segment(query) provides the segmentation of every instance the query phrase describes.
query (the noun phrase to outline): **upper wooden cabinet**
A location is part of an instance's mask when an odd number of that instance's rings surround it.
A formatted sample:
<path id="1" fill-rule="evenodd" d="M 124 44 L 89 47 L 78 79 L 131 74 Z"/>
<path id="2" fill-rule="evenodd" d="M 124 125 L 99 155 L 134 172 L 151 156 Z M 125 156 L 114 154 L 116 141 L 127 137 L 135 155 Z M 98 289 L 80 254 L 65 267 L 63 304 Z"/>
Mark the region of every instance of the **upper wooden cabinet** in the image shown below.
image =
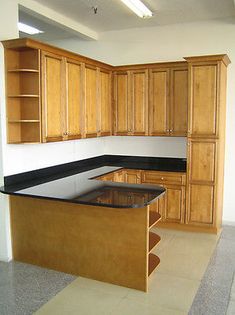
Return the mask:
<path id="1" fill-rule="evenodd" d="M 114 124 L 114 135 L 148 135 L 148 72 L 146 69 L 138 69 L 140 70 L 124 71 L 119 71 L 114 73 L 114 115 L 115 119 Z"/>
<path id="2" fill-rule="evenodd" d="M 189 66 L 190 84 L 189 124 L 189 136 L 217 137 L 217 119 L 218 111 L 217 113 L 218 101 L 217 87 L 218 81 L 218 68 L 216 64 L 210 64 L 206 65 L 200 64 L 193 64 Z"/>
<path id="3" fill-rule="evenodd" d="M 84 131 L 85 137 L 96 137 L 98 134 L 98 71 L 96 67 L 92 67 L 88 65 L 85 65 L 85 102 L 84 106 L 85 110 L 84 109 L 85 115 L 85 129 Z"/>
<path id="4" fill-rule="evenodd" d="M 42 52 L 41 64 L 42 70 L 42 127 L 43 141 L 46 142 L 81 138 L 81 134 L 82 130 L 81 126 L 82 112 L 82 72 L 80 63 L 51 53 Z"/>
<path id="5" fill-rule="evenodd" d="M 82 122 L 83 92 L 82 94 L 83 88 L 83 78 L 82 74 L 83 74 L 82 64 L 74 60 L 66 59 L 66 117 L 65 115 L 66 121 L 66 127 L 65 136 L 69 139 L 77 139 L 81 138 L 82 134 Z"/>
<path id="6" fill-rule="evenodd" d="M 170 73 L 169 69 L 150 69 L 150 95 L 149 118 L 149 134 L 153 136 L 156 135 L 169 135 L 169 87 Z"/>
<path id="7" fill-rule="evenodd" d="M 100 69 L 98 73 L 99 99 L 99 129 L 99 135 L 102 136 L 107 136 L 112 134 L 112 123 L 111 92 L 111 84 L 112 80 L 110 71 L 104 69 Z"/>
<path id="8" fill-rule="evenodd" d="M 187 136 L 188 120 L 188 71 L 187 66 L 183 66 L 185 67 L 173 68 L 170 71 L 170 134 L 176 136 Z"/>
<path id="9" fill-rule="evenodd" d="M 149 116 L 149 135 L 162 136 L 186 136 L 187 132 L 187 117 L 188 95 L 188 77 L 187 64 L 182 66 L 173 66 L 169 68 L 160 68 L 150 69 L 150 93 Z"/>
<path id="10" fill-rule="evenodd" d="M 43 52 L 42 53 L 41 65 L 42 69 L 42 105 L 43 133 L 43 141 L 47 142 L 50 141 L 58 141 L 63 139 L 65 127 L 64 125 L 65 113 L 65 72 L 64 61 L 62 57 L 51 53 Z"/>

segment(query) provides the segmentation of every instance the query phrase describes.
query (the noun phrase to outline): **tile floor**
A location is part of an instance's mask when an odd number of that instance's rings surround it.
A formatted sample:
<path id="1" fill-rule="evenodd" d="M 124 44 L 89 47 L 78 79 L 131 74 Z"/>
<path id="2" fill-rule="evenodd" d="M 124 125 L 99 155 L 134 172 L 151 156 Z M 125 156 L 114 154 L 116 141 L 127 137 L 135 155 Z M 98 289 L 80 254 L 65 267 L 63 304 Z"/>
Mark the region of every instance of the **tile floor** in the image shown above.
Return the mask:
<path id="1" fill-rule="evenodd" d="M 157 233 L 161 235 L 162 241 L 154 252 L 161 257 L 161 265 L 151 277 L 148 294 L 138 291 L 80 277 L 76 277 L 37 267 L 14 262 L 8 264 L 0 262 L 0 315 L 27 315 L 32 314 L 36 311 L 35 315 L 74 315 L 101 315 L 140 315 L 208 315 L 221 315 L 225 314 L 230 315 L 235 314 L 235 285 L 233 281 L 235 266 L 235 227 L 225 227 L 217 246 L 218 236 L 203 234 L 182 232 L 170 230 L 156 229 Z"/>
<path id="2" fill-rule="evenodd" d="M 159 267 L 150 279 L 148 295 L 143 292 L 86 279 L 80 277 L 70 284 L 55 297 L 35 313 L 38 315 L 56 314 L 59 315 L 69 314 L 73 315 L 77 314 L 86 315 L 170 315 L 187 315 L 189 310 L 208 264 L 211 256 L 216 246 L 218 237 L 213 235 L 182 232 L 162 229 L 155 229 L 156 233 L 160 234 L 162 240 L 159 245 L 154 251 L 161 259 L 161 263 Z"/>

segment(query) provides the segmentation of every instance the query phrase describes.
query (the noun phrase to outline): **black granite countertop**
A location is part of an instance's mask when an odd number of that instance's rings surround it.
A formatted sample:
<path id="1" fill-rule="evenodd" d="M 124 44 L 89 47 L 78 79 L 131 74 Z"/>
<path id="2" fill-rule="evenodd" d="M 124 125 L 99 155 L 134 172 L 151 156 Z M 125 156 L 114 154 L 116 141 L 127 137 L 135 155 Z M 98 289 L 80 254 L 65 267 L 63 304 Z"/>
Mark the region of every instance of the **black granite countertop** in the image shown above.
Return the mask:
<path id="1" fill-rule="evenodd" d="M 129 184 L 125 183 L 109 182 L 100 181 L 92 178 L 123 168 L 148 170 L 152 170 L 176 172 L 186 172 L 186 159 L 176 158 L 165 158 L 106 155 L 97 157 L 79 161 L 18 174 L 5 177 L 4 180 L 5 185 L 0 188 L 0 192 L 7 194 L 25 196 L 58 200 L 82 204 L 112 207 L 117 208 L 143 207 L 149 204 L 161 196 L 165 192 L 164 188 L 154 185 Z"/>
<path id="2" fill-rule="evenodd" d="M 12 189 L 8 186 L 1 187 L 1 192 L 12 195 L 24 196 L 64 201 L 81 204 L 118 208 L 138 208 L 143 207 L 151 203 L 158 198 L 165 192 L 164 188 L 152 185 L 131 184 L 123 183 L 110 182 L 94 179 L 95 177 L 118 170 L 121 167 L 115 167 L 108 166 L 104 167 L 100 167 L 92 170 L 79 173 L 75 175 L 69 176 L 27 188 L 18 190 Z"/>

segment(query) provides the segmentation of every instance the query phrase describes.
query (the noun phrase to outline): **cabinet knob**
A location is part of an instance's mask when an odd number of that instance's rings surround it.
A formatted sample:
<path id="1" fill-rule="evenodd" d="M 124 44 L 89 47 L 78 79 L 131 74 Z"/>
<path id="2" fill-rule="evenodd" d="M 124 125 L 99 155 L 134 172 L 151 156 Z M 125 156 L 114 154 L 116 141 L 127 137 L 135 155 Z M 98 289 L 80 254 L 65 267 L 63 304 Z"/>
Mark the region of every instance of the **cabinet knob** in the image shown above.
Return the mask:
<path id="1" fill-rule="evenodd" d="M 170 129 L 170 133 L 171 132 L 174 130 Z"/>
<path id="2" fill-rule="evenodd" d="M 165 177 L 161 177 L 161 180 L 165 179 L 163 178 Z"/>

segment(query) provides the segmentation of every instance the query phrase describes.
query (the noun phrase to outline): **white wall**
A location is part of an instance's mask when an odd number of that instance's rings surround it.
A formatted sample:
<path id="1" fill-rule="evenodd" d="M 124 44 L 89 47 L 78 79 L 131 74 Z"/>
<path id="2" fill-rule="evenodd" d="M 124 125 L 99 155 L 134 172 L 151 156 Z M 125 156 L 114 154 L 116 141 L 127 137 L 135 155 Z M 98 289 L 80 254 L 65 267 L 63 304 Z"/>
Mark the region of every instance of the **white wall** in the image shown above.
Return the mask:
<path id="1" fill-rule="evenodd" d="M 104 148 L 105 154 L 130 155 L 142 156 L 163 157 L 177 157 L 186 158 L 186 138 L 175 137 L 173 140 L 171 137 L 132 137 L 114 136 L 105 138 Z"/>
<path id="2" fill-rule="evenodd" d="M 181 24 L 141 29 L 133 29 L 122 31 L 117 31 L 107 32 L 100 35 L 99 41 L 95 42 L 85 42 L 72 39 L 63 41 L 59 41 L 51 43 L 62 47 L 99 60 L 116 65 L 142 63 L 161 61 L 182 60 L 183 56 L 227 53 L 233 63 L 229 66 L 228 73 L 227 116 L 226 158 L 225 165 L 225 177 L 224 208 L 223 221 L 235 222 L 235 200 L 233 196 L 235 184 L 235 166 L 234 162 L 235 150 L 235 48 L 235 42 L 234 38 L 235 30 L 235 19 L 225 19 L 221 20 L 203 21 L 196 23 Z M 107 140 L 105 147 L 105 151 L 109 153 L 115 153 L 132 152 L 133 154 L 137 152 L 151 152 L 149 145 L 152 145 L 152 139 L 141 140 L 141 150 L 138 142 L 134 136 L 132 142 L 128 137 L 116 139 Z M 174 146 L 173 139 L 171 144 L 167 144 Z"/>
<path id="3" fill-rule="evenodd" d="M 17 2 L 14 0 L 7 0 L 9 1 L 0 0 L 0 21 L 1 25 L 0 30 L 0 40 L 18 37 L 17 23 L 18 17 L 18 13 Z M 0 194 L 0 260 L 8 261 L 11 257 L 11 246 L 10 229 L 10 225 L 8 201 L 8 197 Z M 2 128 L 5 120 L 5 93 L 4 86 L 5 88 L 4 71 L 4 56 L 2 44 L 0 44 L 0 185 L 4 184 L 3 183 L 3 164 L 2 153 L 4 152 L 4 148 L 5 128 Z"/>

